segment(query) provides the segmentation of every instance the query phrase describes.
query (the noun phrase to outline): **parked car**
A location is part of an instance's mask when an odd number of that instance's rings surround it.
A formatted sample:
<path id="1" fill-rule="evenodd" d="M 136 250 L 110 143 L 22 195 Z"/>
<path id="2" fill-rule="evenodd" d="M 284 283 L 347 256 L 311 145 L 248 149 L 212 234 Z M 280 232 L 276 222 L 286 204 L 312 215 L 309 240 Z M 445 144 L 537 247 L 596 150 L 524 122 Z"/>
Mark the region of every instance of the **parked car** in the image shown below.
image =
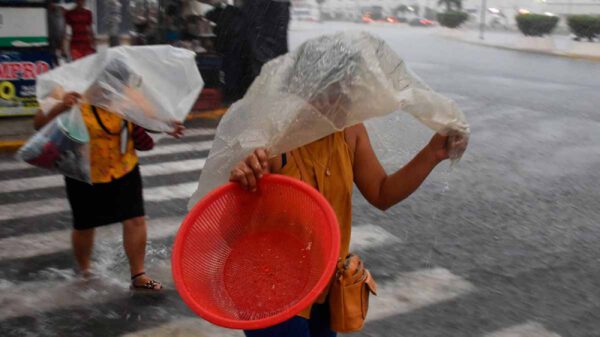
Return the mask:
<path id="1" fill-rule="evenodd" d="M 369 7 L 364 7 L 361 9 L 362 13 L 362 21 L 366 23 L 369 23 L 379 21 L 385 21 L 385 17 L 383 14 L 383 8 L 380 6 L 371 6 Z"/>
<path id="2" fill-rule="evenodd" d="M 428 27 L 433 26 L 433 21 L 427 19 L 421 18 L 414 18 L 409 21 L 409 25 L 411 26 L 415 26 Z"/>
<path id="3" fill-rule="evenodd" d="M 307 7 L 299 8 L 294 8 L 291 13 L 293 15 L 291 15 L 293 20 L 302 21 L 319 22 L 320 20 L 319 12 L 317 8 Z"/>

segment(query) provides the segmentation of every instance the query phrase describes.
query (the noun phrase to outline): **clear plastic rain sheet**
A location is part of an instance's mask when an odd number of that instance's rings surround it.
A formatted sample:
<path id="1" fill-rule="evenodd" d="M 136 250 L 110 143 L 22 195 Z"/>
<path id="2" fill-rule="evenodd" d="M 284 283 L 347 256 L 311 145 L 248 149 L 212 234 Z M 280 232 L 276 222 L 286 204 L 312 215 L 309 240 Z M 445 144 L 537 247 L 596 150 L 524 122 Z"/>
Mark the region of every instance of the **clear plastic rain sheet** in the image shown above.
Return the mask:
<path id="1" fill-rule="evenodd" d="M 83 94 L 82 102 L 91 104 L 117 114 L 130 121 L 149 130 L 162 131 L 172 131 L 173 121 L 183 121 L 198 97 L 203 83 L 195 61 L 195 53 L 184 49 L 167 46 L 124 46 L 108 49 L 45 73 L 37 78 L 36 93 L 40 106 L 44 112 L 48 112 L 67 92 L 74 91 Z"/>
<path id="2" fill-rule="evenodd" d="M 172 131 L 174 121 L 182 122 L 195 102 L 203 86 L 203 82 L 195 62 L 195 53 L 187 50 L 168 46 L 129 47 L 125 46 L 110 49 L 55 69 L 38 77 L 36 85 L 37 98 L 43 112 L 48 113 L 57 103 L 61 102 L 65 94 L 72 91 L 83 94 L 79 104 L 90 104 L 118 114 L 125 119 L 149 130 L 164 131 Z M 57 171 L 62 174 L 91 184 L 89 156 L 89 135 L 81 114 L 79 105 L 75 105 L 71 110 L 60 115 L 32 137 L 18 152 L 17 158 L 36 166 Z"/>
<path id="3" fill-rule="evenodd" d="M 291 150 L 358 123 L 397 112 L 407 112 L 430 129 L 445 135 L 468 135 L 469 127 L 463 114 L 452 100 L 436 93 L 409 71 L 404 62 L 384 41 L 365 32 L 347 32 L 323 36 L 307 41 L 295 50 L 264 65 L 260 75 L 254 82 L 243 99 L 235 103 L 224 116 L 218 128 L 213 146 L 199 180 L 199 186 L 188 204 L 190 208 L 209 191 L 226 182 L 233 166 L 258 147 L 266 147 L 275 155 Z M 376 128 L 386 128 L 385 119 L 371 125 Z M 373 145 L 385 146 L 385 136 Z M 454 152 L 452 158 L 457 159 L 463 154 Z M 377 153 L 386 153 L 385 149 L 376 149 Z M 394 160 L 393 156 L 386 161 Z"/>

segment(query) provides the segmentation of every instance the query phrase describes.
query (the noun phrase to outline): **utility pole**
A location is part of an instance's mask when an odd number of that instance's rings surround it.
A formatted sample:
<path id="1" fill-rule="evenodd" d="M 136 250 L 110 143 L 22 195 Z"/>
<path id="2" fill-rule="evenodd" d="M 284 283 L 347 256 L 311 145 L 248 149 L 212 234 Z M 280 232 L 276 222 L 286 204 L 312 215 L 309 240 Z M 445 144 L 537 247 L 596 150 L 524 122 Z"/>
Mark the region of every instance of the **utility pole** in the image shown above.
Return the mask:
<path id="1" fill-rule="evenodd" d="M 486 21 L 487 4 L 487 0 L 482 0 L 480 12 L 480 36 L 479 36 L 481 40 L 484 40 Z"/>

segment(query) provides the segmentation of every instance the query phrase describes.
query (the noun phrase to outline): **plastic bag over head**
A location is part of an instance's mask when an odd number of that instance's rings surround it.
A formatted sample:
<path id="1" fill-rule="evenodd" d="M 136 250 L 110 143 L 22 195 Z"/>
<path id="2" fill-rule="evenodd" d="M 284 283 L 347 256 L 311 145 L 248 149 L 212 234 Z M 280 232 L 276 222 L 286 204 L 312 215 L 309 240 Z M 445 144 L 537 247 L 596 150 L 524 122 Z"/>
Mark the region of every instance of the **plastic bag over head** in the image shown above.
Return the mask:
<path id="1" fill-rule="evenodd" d="M 124 46 L 108 49 L 74 62 L 57 68 L 38 77 L 36 85 L 36 94 L 42 110 L 47 113 L 68 92 L 73 91 L 83 94 L 83 101 L 117 114 L 127 120 L 147 129 L 159 131 L 171 131 L 173 121 L 183 121 L 198 97 L 203 86 L 203 82 L 195 62 L 195 53 L 184 49 L 167 46 Z"/>
<path id="2" fill-rule="evenodd" d="M 403 61 L 383 40 L 363 32 L 344 32 L 308 40 L 294 51 L 273 60 L 263 66 L 260 76 L 256 79 L 243 99 L 235 103 L 224 116 L 218 128 L 212 149 L 200 177 L 198 188 L 188 204 L 190 208 L 209 191 L 226 182 L 232 167 L 258 147 L 266 147 L 275 155 L 289 151 L 366 120 L 399 111 L 407 112 L 429 128 L 444 135 L 453 134 L 468 135 L 469 127 L 463 114 L 452 100 L 436 93 L 409 71 Z"/>

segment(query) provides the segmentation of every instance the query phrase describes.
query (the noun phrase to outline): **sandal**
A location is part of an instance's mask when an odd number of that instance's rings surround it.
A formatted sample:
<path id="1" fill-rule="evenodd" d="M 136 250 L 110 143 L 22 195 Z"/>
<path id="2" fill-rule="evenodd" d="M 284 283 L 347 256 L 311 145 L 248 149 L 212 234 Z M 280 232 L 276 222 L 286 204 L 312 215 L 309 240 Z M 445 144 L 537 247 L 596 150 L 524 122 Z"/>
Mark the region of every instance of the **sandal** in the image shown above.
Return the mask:
<path id="1" fill-rule="evenodd" d="M 147 274 L 145 272 L 141 272 L 131 277 L 131 284 L 130 289 L 133 290 L 147 290 L 158 291 L 163 289 L 163 287 L 161 283 L 157 281 L 152 279 L 147 281 L 146 283 L 139 285 L 135 284 L 135 280 L 140 277 Z"/>

